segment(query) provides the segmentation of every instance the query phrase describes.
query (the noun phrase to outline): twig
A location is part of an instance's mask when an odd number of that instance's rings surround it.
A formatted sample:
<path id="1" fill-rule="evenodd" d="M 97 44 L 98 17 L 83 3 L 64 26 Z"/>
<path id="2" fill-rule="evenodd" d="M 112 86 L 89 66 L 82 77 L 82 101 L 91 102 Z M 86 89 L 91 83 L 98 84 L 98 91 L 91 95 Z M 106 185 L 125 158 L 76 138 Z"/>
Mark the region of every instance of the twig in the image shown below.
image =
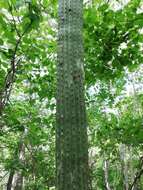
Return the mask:
<path id="1" fill-rule="evenodd" d="M 16 21 L 13 14 L 12 9 L 12 7 L 8 1 L 8 3 L 9 9 L 12 16 L 12 18 L 15 30 L 18 36 L 21 37 L 20 34 L 19 30 L 18 30 L 16 25 Z"/>

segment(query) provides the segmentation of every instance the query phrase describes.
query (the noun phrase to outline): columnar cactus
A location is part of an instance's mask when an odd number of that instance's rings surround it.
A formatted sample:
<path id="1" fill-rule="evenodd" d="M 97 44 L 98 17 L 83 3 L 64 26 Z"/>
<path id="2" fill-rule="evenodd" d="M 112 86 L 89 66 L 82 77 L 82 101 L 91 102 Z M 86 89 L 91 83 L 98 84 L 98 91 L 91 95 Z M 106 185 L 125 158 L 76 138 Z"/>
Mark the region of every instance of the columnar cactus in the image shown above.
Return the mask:
<path id="1" fill-rule="evenodd" d="M 88 152 L 87 131 L 87 127 L 85 107 L 84 92 L 84 86 L 83 82 L 84 80 L 83 57 L 82 29 L 83 21 L 83 4 L 82 0 L 59 0 L 59 22 L 58 45 L 58 54 L 57 77 L 57 104 L 56 127 L 56 178 L 57 190 L 88 190 Z"/>

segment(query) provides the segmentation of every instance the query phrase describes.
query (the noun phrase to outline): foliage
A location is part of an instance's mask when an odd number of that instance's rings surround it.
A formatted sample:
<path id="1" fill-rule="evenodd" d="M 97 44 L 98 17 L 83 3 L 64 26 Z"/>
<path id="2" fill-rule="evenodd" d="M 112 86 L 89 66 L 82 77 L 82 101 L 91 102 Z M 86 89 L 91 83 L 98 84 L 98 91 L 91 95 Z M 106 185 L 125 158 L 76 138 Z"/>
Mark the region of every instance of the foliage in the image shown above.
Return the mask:
<path id="1" fill-rule="evenodd" d="M 57 37 L 57 2 L 53 0 L 38 1 L 32 0 L 10 0 L 8 1 L 0 0 L 0 67 L 0 147 L 1 151 L 0 156 L 0 189 L 6 189 L 9 174 L 13 170 L 17 173 L 20 171 L 25 180 L 25 189 L 29 189 L 46 190 L 55 186 L 55 110 L 56 57 L 57 47 L 56 39 Z M 91 170 L 91 178 L 93 189 L 102 190 L 105 188 L 105 174 L 103 168 L 103 164 L 106 159 L 109 162 L 108 179 L 112 189 L 123 190 L 124 177 L 123 172 L 128 165 L 128 184 L 131 185 L 134 179 L 134 176 L 140 168 L 140 157 L 142 157 L 143 132 L 142 125 L 143 92 L 142 85 L 142 65 L 143 57 L 142 52 L 143 36 L 142 32 L 143 24 L 142 0 L 132 0 L 120 9 L 116 10 L 112 7 L 111 2 L 99 1 L 93 1 L 92 5 L 84 4 L 84 29 L 83 33 L 85 52 L 85 74 L 86 100 L 89 128 L 89 163 Z M 16 152 L 20 142 L 24 147 L 24 155 L 22 159 Z M 143 186 L 143 178 L 137 183 L 141 190 Z M 122 145 L 125 145 L 125 149 L 122 154 Z"/>
<path id="2" fill-rule="evenodd" d="M 143 59 L 141 45 L 143 41 L 143 36 L 140 30 L 143 26 L 141 21 L 143 17 L 143 13 L 138 13 L 137 10 L 139 9 L 141 1 L 131 1 L 122 9 L 115 11 L 109 4 L 103 3 L 95 4 L 90 8 L 85 9 L 85 18 L 86 22 L 84 24 L 85 28 L 84 32 L 85 44 L 85 69 L 87 70 L 86 77 L 87 81 L 93 84 L 95 80 L 99 79 L 102 80 L 115 80 L 123 75 L 125 69 L 127 66 L 130 70 L 134 70 L 139 64 L 141 64 Z"/>

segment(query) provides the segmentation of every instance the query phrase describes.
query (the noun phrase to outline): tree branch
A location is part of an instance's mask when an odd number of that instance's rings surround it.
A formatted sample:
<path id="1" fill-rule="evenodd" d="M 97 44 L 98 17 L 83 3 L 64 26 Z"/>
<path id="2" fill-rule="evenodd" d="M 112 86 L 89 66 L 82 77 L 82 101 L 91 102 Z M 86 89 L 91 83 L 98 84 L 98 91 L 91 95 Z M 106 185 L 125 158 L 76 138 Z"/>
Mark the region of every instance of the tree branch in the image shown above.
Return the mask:
<path id="1" fill-rule="evenodd" d="M 141 169 L 140 170 L 136 172 L 135 177 L 132 184 L 130 185 L 129 190 L 133 190 L 135 185 L 136 185 L 139 180 L 143 174 L 143 157 L 140 158 L 141 164 Z"/>
<path id="2" fill-rule="evenodd" d="M 16 56 L 19 46 L 22 41 L 22 39 L 32 24 L 32 23 L 29 24 L 23 32 L 21 35 L 17 29 L 15 20 L 13 20 L 15 28 L 16 31 L 19 38 L 17 39 L 13 53 L 13 54 L 10 61 L 11 65 L 10 69 L 9 69 L 5 78 L 4 87 L 2 91 L 0 93 L 0 115 L 2 115 L 2 112 L 6 104 L 9 99 L 11 92 L 14 81 L 15 76 L 18 65 L 21 60 L 21 57 L 16 63 Z"/>

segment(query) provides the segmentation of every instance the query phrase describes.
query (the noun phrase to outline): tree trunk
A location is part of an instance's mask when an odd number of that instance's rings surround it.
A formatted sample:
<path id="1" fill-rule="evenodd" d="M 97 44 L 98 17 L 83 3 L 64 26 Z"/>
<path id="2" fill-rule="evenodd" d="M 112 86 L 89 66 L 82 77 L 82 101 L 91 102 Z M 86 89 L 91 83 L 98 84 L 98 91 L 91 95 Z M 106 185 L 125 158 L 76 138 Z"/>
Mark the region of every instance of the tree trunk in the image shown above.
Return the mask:
<path id="1" fill-rule="evenodd" d="M 104 179 L 106 190 L 111 190 L 109 182 L 109 178 L 108 171 L 109 173 L 108 169 L 109 171 L 109 165 L 108 160 L 105 159 L 103 162 L 103 167 L 104 175 Z"/>
<path id="2" fill-rule="evenodd" d="M 83 77 L 84 79 L 83 62 L 83 55 L 82 32 L 82 5 L 82 0 L 59 0 L 59 22 L 58 55 L 57 78 L 57 103 L 56 126 L 56 180 L 57 190 L 88 190 L 88 182 L 89 178 L 88 167 L 88 152 L 87 131 L 87 127 L 85 107 L 84 92 Z"/>
<path id="3" fill-rule="evenodd" d="M 21 172 L 17 172 L 16 176 L 15 179 L 16 177 L 15 181 L 15 185 L 14 190 L 22 190 L 23 188 L 23 174 L 22 176 Z"/>
<path id="4" fill-rule="evenodd" d="M 14 160 L 15 162 L 20 159 L 21 152 L 23 147 L 23 135 L 21 140 L 20 138 L 20 140 L 17 147 L 16 148 L 14 154 Z M 10 172 L 7 184 L 7 190 L 12 190 L 14 178 L 14 176 L 16 172 L 15 168 L 12 168 Z"/>
<path id="5" fill-rule="evenodd" d="M 8 180 L 7 185 L 7 190 L 11 190 L 12 188 L 12 186 L 14 174 L 15 173 L 14 170 L 11 170 Z"/>
<path id="6" fill-rule="evenodd" d="M 123 185 L 123 189 L 128 190 L 129 189 L 129 185 L 128 172 L 128 164 L 126 158 L 126 146 L 123 144 L 121 144 L 120 148 L 120 152 L 121 166 L 122 171 Z"/>
<path id="7" fill-rule="evenodd" d="M 23 188 L 23 176 L 22 171 L 17 171 L 15 177 L 15 183 L 14 190 L 22 190 Z M 21 146 L 19 152 L 19 160 L 21 163 L 24 162 L 24 158 L 25 150 L 24 144 L 21 144 Z"/>

